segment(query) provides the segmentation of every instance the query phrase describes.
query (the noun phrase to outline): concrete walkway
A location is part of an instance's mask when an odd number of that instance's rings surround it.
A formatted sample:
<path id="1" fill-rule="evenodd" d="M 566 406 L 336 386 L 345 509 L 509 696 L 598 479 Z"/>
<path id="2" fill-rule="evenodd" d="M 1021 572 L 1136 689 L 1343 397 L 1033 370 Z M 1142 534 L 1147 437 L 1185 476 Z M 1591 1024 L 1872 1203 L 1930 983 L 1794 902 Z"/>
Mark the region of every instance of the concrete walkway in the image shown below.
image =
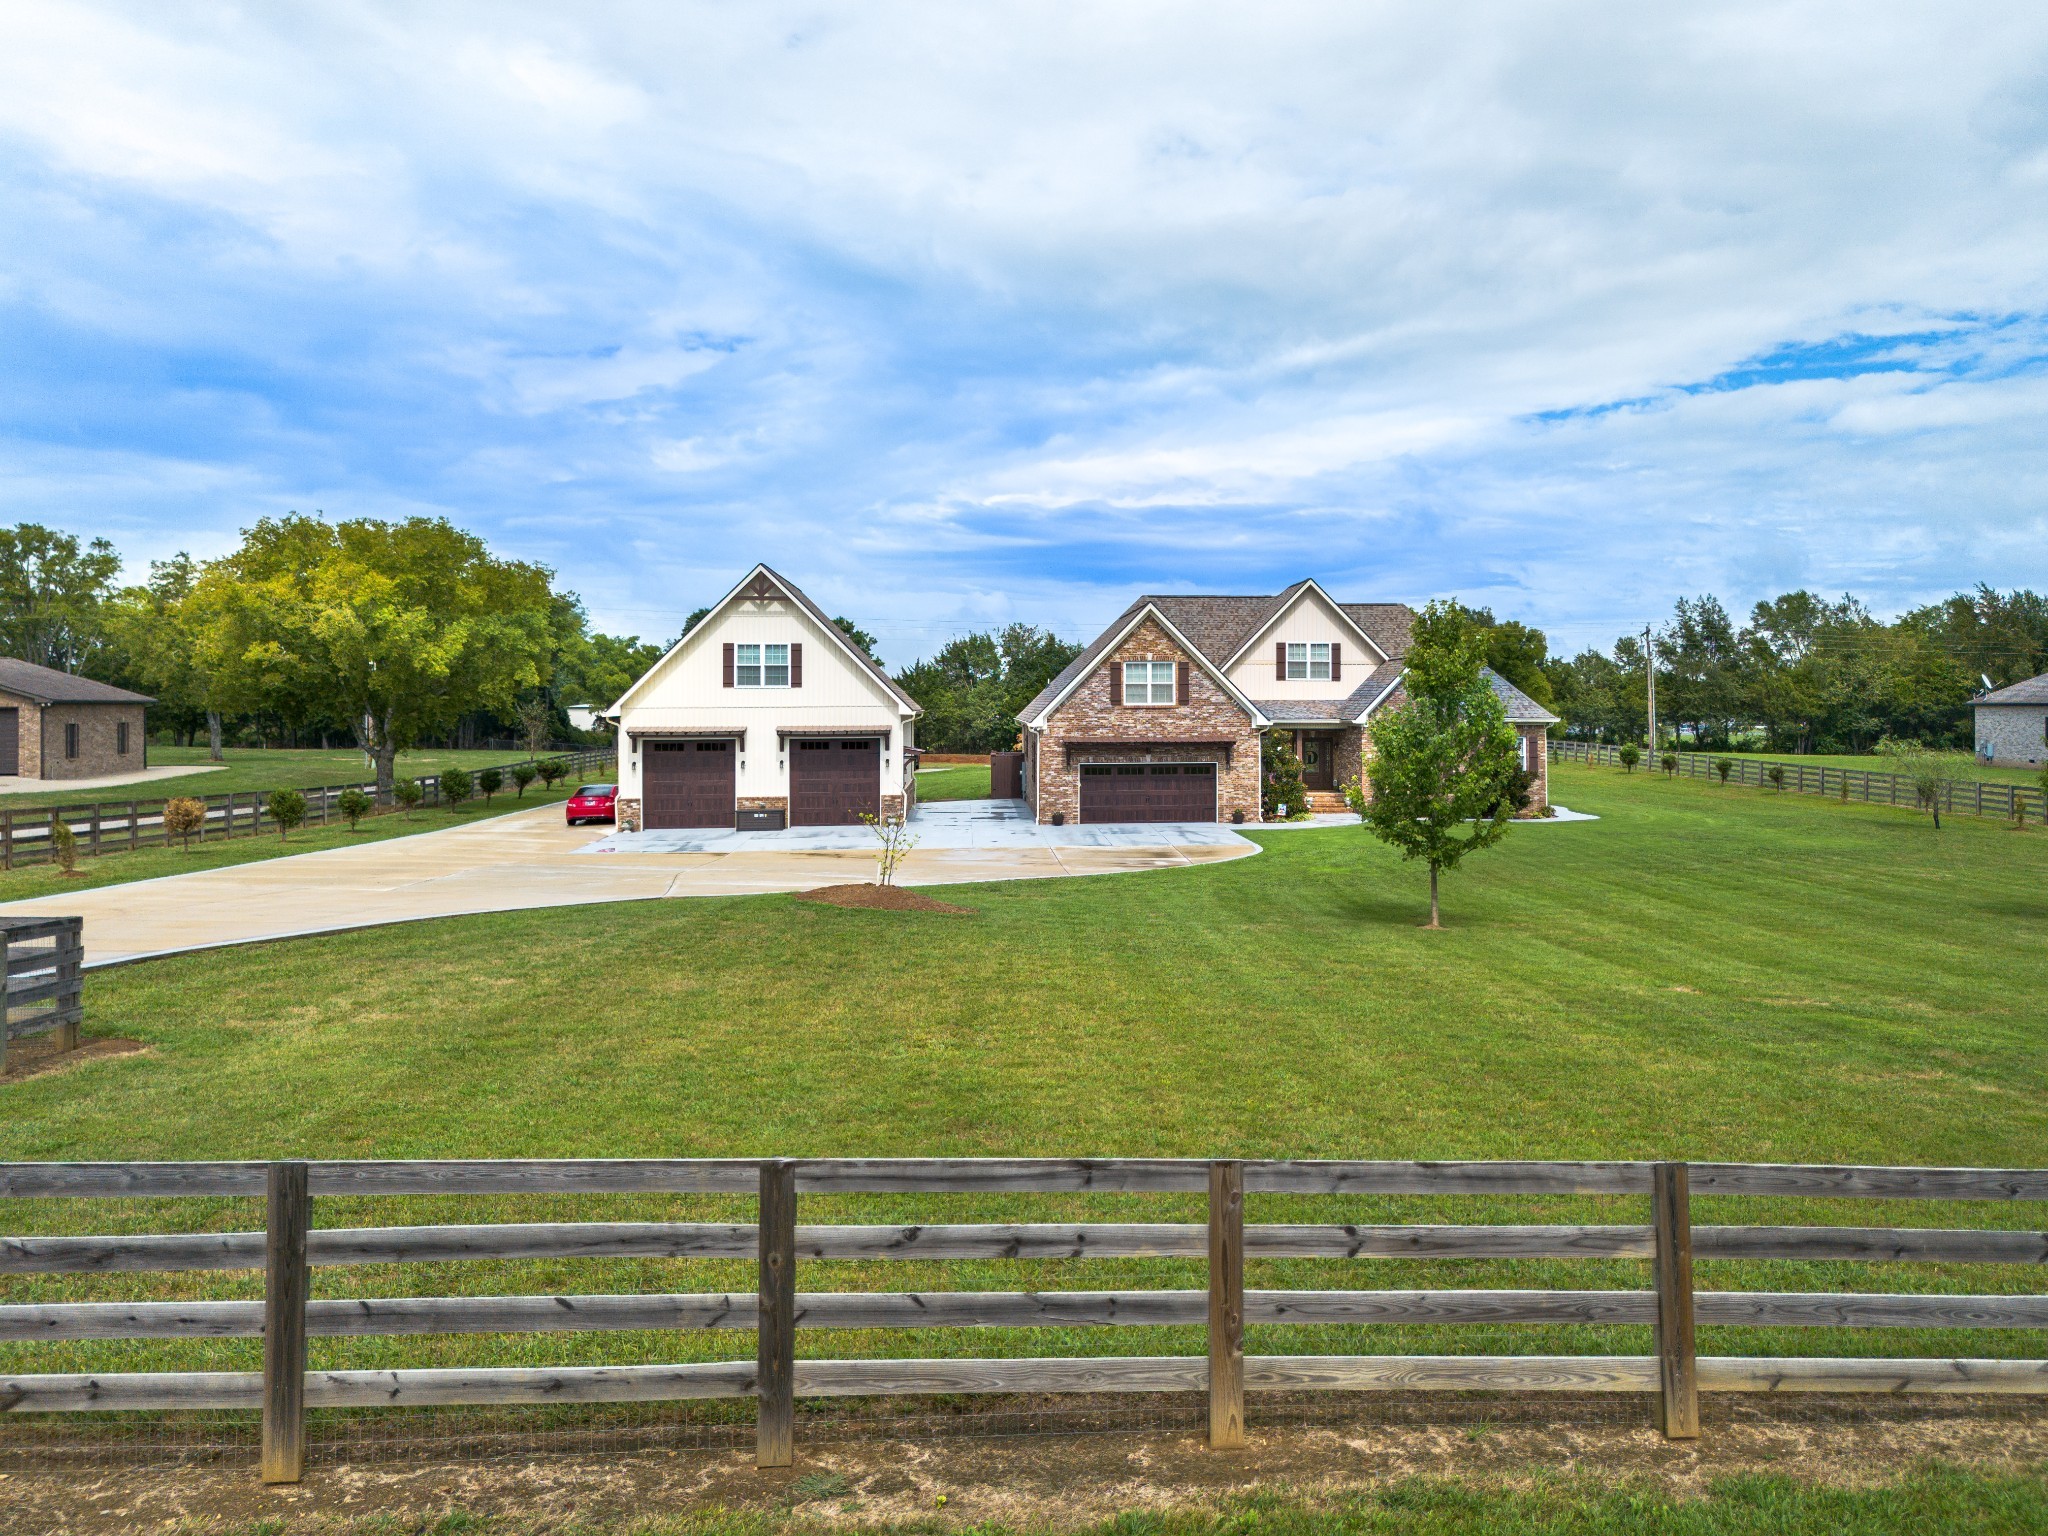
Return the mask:
<path id="1" fill-rule="evenodd" d="M 0 795 L 19 793 L 76 793 L 196 775 L 225 770 L 227 764 L 192 764 L 154 767 L 118 774 L 76 779 L 49 779 L 0 774 Z"/>
<path id="2" fill-rule="evenodd" d="M 874 880 L 873 835 L 865 828 L 827 830 L 859 834 L 836 847 L 807 846 L 803 834 L 725 834 L 716 848 L 610 848 L 602 858 L 585 855 L 626 840 L 587 828 L 566 828 L 559 805 L 492 818 L 449 830 L 2 905 L 0 915 L 83 914 L 87 964 L 94 966 L 239 943 L 470 913 L 662 898 L 783 892 Z M 978 845 L 976 831 L 948 834 L 947 825 L 973 827 L 991 819 L 985 811 L 968 810 L 917 820 L 933 836 L 908 857 L 900 880 L 921 885 L 1130 872 L 1227 860 L 1256 853 L 1256 844 L 1211 825 L 1193 842 L 1181 826 L 1089 830 L 1136 835 L 1074 842 L 1038 838 Z"/>

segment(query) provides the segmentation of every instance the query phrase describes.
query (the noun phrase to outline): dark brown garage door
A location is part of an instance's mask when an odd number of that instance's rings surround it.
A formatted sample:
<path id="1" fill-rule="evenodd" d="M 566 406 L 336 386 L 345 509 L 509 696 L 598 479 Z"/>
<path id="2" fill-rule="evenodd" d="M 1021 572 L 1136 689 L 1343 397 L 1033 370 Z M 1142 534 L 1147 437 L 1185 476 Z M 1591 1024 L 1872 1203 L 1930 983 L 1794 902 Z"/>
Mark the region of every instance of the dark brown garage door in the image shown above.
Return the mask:
<path id="1" fill-rule="evenodd" d="M 1081 766 L 1081 822 L 1088 823 L 1210 821 L 1216 820 L 1216 773 L 1214 764 L 1165 764 L 1135 763 Z"/>
<path id="2" fill-rule="evenodd" d="M 643 826 L 649 829 L 734 827 L 736 814 L 736 754 L 733 741 L 642 742 Z"/>
<path id="3" fill-rule="evenodd" d="M 880 744 L 878 740 L 794 740 L 790 741 L 791 826 L 859 825 L 862 815 L 877 816 L 880 810 Z"/>
<path id="4" fill-rule="evenodd" d="M 12 776 L 19 774 L 19 707 L 0 709 L 0 774 Z"/>

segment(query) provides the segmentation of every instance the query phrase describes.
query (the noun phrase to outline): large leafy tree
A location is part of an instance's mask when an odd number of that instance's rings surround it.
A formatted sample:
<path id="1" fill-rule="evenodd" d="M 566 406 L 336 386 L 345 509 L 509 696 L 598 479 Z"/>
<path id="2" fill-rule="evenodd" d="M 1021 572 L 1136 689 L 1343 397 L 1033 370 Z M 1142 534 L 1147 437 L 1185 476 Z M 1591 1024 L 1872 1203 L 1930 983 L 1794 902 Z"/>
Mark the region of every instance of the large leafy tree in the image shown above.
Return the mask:
<path id="1" fill-rule="evenodd" d="M 206 567 L 187 605 L 221 671 L 224 686 L 251 708 L 261 701 L 288 718 L 328 717 L 348 720 L 373 764 L 380 798 L 390 800 L 397 752 L 479 708 L 512 714 L 520 694 L 546 684 L 558 640 L 559 611 L 545 567 L 495 558 L 481 540 L 440 519 L 326 521 L 296 515 L 255 524 L 235 553 Z"/>
<path id="2" fill-rule="evenodd" d="M 1378 715 L 1370 728 L 1369 798 L 1354 780 L 1346 794 L 1373 833 L 1408 859 L 1427 862 L 1430 880 L 1429 929 L 1440 928 L 1439 875 L 1472 853 L 1497 843 L 1506 833 L 1514 809 L 1510 790 L 1518 765 L 1518 739 L 1497 693 L 1484 676 L 1484 635 L 1454 603 L 1429 604 L 1418 617 L 1404 665 L 1403 703 Z"/>
<path id="3" fill-rule="evenodd" d="M 1018 713 L 1081 649 L 1038 627 L 1019 622 L 994 633 L 980 632 L 956 637 L 931 658 L 897 673 L 897 681 L 927 710 L 918 729 L 920 744 L 937 751 L 977 752 L 1006 750 L 1015 743 L 1019 729 Z"/>
<path id="4" fill-rule="evenodd" d="M 101 537 L 83 543 L 75 536 L 28 522 L 0 530 L 0 653 L 72 673 L 87 669 L 102 649 L 104 607 L 113 596 L 122 563 L 111 542 Z"/>
<path id="5" fill-rule="evenodd" d="M 183 734 L 196 731 L 203 722 L 218 725 L 219 715 L 209 707 L 210 676 L 189 627 L 184 607 L 198 579 L 199 566 L 182 551 L 170 559 L 151 563 L 148 583 L 124 588 L 103 609 L 107 674 L 118 683 L 150 694 L 157 700 L 151 711 L 153 723 Z"/>

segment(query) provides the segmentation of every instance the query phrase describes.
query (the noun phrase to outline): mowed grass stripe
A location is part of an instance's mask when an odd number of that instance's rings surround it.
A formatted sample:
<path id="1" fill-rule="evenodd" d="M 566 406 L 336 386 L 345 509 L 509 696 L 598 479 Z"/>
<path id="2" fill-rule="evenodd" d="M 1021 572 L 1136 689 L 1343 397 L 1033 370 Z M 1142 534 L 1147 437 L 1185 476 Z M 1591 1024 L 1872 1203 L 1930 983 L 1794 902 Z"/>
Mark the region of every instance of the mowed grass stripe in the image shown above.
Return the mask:
<path id="1" fill-rule="evenodd" d="M 1558 769 L 1556 797 L 1602 821 L 1526 828 L 1446 881 L 1446 932 L 1420 932 L 1424 877 L 1355 829 L 1265 832 L 1260 857 L 1208 869 L 950 889 L 978 912 L 968 919 L 845 911 L 766 897 L 495 914 L 159 962 L 93 978 L 88 1028 L 147 1039 L 154 1050 L 0 1088 L 0 1154 L 10 1158 L 902 1155 L 1689 1158 L 2032 1166 L 2048 1160 L 2048 1062 L 2041 1021 L 2048 834 L 1883 810 L 1596 769 Z M 750 1264 L 596 1260 L 319 1270 L 317 1296 L 752 1289 Z M 745 1334 L 316 1339 L 320 1367 L 630 1362 L 745 1357 Z M 1200 1265 L 1165 1261 L 806 1264 L 805 1290 L 1200 1288 Z M 1254 1261 L 1253 1288 L 1644 1288 L 1647 1266 L 1632 1262 Z M 1647 1329 L 1504 1326 L 1250 1329 L 1251 1351 L 1647 1353 Z M 507 1220 L 750 1220 L 743 1198 L 320 1200 L 320 1226 Z M 806 1197 L 805 1221 L 1200 1220 L 1194 1197 Z M 1644 1221 L 1647 1200 L 1250 1197 L 1251 1221 Z M 1701 1262 L 1698 1283 L 1716 1289 L 2032 1292 L 2045 1288 L 2039 1267 Z M 806 1333 L 815 1355 L 1200 1352 L 1198 1329 Z M 1816 1330 L 1702 1329 L 1703 1353 L 2041 1355 L 2043 1336 L 2022 1330 Z M 1696 1200 L 1698 1221 L 2048 1228 L 2042 1205 Z M 0 1224 L 24 1232 L 232 1229 L 257 1225 L 257 1201 L 21 1201 Z M 252 1368 L 247 1340 L 0 1348 L 0 1370 Z M 5 1302 L 254 1296 L 254 1276 L 177 1275 L 0 1279 Z"/>

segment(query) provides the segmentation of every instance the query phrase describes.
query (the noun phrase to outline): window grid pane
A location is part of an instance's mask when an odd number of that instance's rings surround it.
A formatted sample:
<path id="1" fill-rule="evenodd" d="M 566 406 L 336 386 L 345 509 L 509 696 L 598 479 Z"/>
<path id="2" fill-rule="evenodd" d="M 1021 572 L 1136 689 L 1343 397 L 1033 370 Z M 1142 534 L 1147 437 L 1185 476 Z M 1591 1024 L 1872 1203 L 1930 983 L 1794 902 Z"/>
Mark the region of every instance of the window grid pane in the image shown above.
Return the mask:
<path id="1" fill-rule="evenodd" d="M 1287 662 L 1287 675 L 1289 679 L 1306 679 L 1309 674 L 1308 646 L 1304 643 L 1289 643 L 1286 648 Z"/>
<path id="2" fill-rule="evenodd" d="M 1330 646 L 1326 643 L 1314 643 L 1309 646 L 1308 675 L 1312 679 L 1328 680 L 1331 674 L 1330 661 Z"/>

